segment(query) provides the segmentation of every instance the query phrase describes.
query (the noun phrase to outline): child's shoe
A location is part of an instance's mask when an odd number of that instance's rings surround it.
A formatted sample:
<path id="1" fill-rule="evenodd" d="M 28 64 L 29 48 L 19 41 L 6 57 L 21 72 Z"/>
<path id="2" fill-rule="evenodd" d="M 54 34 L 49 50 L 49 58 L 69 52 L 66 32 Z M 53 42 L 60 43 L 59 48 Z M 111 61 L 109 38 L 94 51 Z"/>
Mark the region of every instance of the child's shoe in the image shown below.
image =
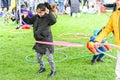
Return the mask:
<path id="1" fill-rule="evenodd" d="M 47 70 L 44 68 L 39 68 L 41 69 L 37 71 L 37 75 L 38 74 L 45 72 Z"/>
<path id="2" fill-rule="evenodd" d="M 105 62 L 105 60 L 101 59 L 97 59 L 97 62 Z"/>
<path id="3" fill-rule="evenodd" d="M 48 76 L 48 78 L 50 78 L 56 75 L 56 71 L 52 71 L 51 69 L 51 72 Z"/>
<path id="4" fill-rule="evenodd" d="M 95 60 L 91 60 L 91 65 L 94 65 L 95 64 Z"/>

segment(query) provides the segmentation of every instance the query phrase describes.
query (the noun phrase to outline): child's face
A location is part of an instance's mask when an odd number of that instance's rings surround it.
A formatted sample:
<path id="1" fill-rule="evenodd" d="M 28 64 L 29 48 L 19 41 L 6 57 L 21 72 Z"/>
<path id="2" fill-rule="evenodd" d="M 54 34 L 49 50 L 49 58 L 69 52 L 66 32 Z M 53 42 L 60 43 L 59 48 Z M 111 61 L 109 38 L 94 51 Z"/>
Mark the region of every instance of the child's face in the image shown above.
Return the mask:
<path id="1" fill-rule="evenodd" d="M 36 13 L 37 11 L 37 13 L 40 17 L 44 16 L 46 12 L 39 9 L 37 9 Z"/>
<path id="2" fill-rule="evenodd" d="M 26 11 L 23 12 L 24 17 L 27 17 L 28 16 L 28 12 Z"/>
<path id="3" fill-rule="evenodd" d="M 116 0 L 117 9 L 118 8 L 120 8 L 120 0 Z"/>

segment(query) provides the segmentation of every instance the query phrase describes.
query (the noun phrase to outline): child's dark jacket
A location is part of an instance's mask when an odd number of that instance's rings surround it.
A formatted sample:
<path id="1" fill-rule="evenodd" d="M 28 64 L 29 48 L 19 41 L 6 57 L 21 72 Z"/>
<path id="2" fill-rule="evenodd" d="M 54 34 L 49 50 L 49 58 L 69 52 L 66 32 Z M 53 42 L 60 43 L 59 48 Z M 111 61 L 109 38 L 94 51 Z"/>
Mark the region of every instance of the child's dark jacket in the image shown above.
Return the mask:
<path id="1" fill-rule="evenodd" d="M 49 42 L 53 42 L 52 34 L 51 29 L 51 27 L 50 26 L 56 23 L 56 19 L 54 15 L 51 13 L 47 14 L 42 17 L 40 17 L 37 15 L 33 16 L 32 18 L 28 18 L 27 16 L 27 18 L 23 18 L 24 21 L 29 24 L 33 24 L 33 27 L 34 37 L 36 41 L 42 41 Z M 43 44 L 35 43 L 34 47 L 32 48 L 36 50 L 36 52 L 43 54 L 45 53 L 47 47 L 49 49 L 52 54 L 54 51 L 54 46 L 52 45 L 47 45 Z"/>

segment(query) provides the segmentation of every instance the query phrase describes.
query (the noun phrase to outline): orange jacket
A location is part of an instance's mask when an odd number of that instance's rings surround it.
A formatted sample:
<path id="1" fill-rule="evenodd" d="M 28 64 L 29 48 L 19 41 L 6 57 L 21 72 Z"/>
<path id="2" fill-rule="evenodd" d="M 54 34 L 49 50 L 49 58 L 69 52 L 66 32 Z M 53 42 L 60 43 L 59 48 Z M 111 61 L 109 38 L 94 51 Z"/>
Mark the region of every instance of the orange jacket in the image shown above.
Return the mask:
<path id="1" fill-rule="evenodd" d="M 115 10 L 117 11 L 113 12 L 106 26 L 105 27 L 96 38 L 95 41 L 101 42 L 109 33 L 113 31 L 114 33 L 114 37 L 115 39 L 114 40 L 116 45 L 120 46 L 120 10 Z"/>

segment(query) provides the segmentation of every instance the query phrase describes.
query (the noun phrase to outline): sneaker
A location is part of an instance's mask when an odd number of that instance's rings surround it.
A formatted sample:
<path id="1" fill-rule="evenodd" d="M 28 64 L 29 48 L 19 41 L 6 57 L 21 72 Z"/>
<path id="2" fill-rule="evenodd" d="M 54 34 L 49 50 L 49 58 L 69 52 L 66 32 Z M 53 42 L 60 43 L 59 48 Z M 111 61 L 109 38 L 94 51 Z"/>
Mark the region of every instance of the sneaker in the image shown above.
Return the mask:
<path id="1" fill-rule="evenodd" d="M 97 59 L 97 62 L 106 62 L 102 59 Z"/>
<path id="2" fill-rule="evenodd" d="M 48 76 L 48 78 L 50 78 L 56 75 L 56 71 L 52 71 L 51 69 L 51 72 Z"/>
<path id="3" fill-rule="evenodd" d="M 95 60 L 91 60 L 91 65 L 94 65 L 95 64 Z"/>
<path id="4" fill-rule="evenodd" d="M 19 29 L 20 27 L 17 26 L 15 29 Z"/>
<path id="5" fill-rule="evenodd" d="M 41 69 L 37 71 L 37 75 L 38 74 L 45 72 L 47 70 L 44 68 L 39 68 Z"/>

